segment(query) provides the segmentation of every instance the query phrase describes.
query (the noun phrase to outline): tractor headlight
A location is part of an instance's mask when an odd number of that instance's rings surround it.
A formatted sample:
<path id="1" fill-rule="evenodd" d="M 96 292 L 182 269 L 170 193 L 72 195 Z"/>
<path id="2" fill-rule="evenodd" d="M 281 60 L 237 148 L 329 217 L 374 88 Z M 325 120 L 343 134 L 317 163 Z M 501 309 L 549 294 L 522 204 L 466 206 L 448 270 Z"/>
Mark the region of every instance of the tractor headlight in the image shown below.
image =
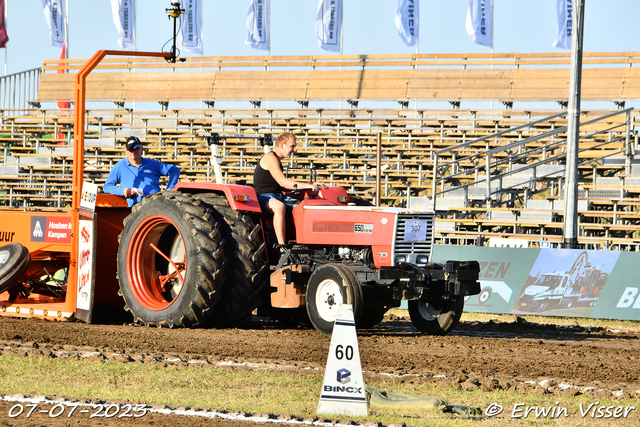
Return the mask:
<path id="1" fill-rule="evenodd" d="M 240 202 L 249 202 L 250 200 L 250 196 L 248 195 L 234 195 L 234 200 Z"/>
<path id="2" fill-rule="evenodd" d="M 395 262 L 397 263 L 402 262 L 406 262 L 406 255 L 397 255 L 395 258 Z"/>
<path id="3" fill-rule="evenodd" d="M 426 255 L 418 255 L 416 259 L 416 263 L 419 265 L 427 264 L 428 262 L 428 256 Z"/>

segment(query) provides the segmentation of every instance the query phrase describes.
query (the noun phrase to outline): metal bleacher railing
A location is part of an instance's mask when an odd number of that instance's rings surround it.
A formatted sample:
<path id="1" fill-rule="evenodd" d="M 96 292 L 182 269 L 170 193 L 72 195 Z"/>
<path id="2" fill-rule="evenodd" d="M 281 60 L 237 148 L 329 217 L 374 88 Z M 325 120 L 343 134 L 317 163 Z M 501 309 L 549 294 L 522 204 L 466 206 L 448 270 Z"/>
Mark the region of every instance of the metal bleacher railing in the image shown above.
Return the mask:
<path id="1" fill-rule="evenodd" d="M 472 173 L 477 177 L 479 171 L 485 171 L 485 177 L 463 185 L 462 188 L 468 198 L 469 187 L 478 187 L 480 183 L 485 183 L 484 199 L 490 209 L 492 201 L 490 195 L 504 191 L 503 178 L 531 169 L 535 172 L 540 170 L 541 165 L 562 164 L 563 167 L 544 173 L 534 173 L 528 183 L 553 175 L 564 174 L 565 166 L 558 161 L 566 160 L 566 152 L 547 157 L 547 153 L 556 151 L 559 147 L 566 144 L 566 138 L 552 138 L 567 132 L 567 125 L 498 147 L 461 157 L 447 163 L 439 164 L 439 157 L 491 139 L 498 139 L 506 134 L 533 127 L 565 115 L 566 111 L 543 118 L 539 120 L 479 138 L 474 140 L 436 151 L 434 160 L 433 199 L 433 208 L 437 209 L 437 196 L 455 190 L 452 188 L 444 189 L 445 182 Z M 631 120 L 630 113 L 633 108 L 613 112 L 581 123 L 581 128 L 598 123 L 619 115 L 625 115 L 625 120 L 621 123 L 616 123 L 594 132 L 583 133 L 580 137 L 581 141 L 592 140 L 599 135 L 619 131 L 623 128 L 623 136 L 609 139 L 578 150 L 580 152 L 597 149 L 603 150 L 603 154 L 581 162 L 579 166 L 595 162 L 601 162 L 606 158 L 621 154 L 626 154 L 626 173 L 630 173 L 632 147 L 630 146 L 631 136 Z M 490 170 L 503 168 L 514 163 L 523 163 L 524 160 L 529 162 L 514 171 L 510 166 L 506 172 L 492 174 Z M 604 150 L 608 145 L 612 145 L 624 140 L 624 149 Z M 475 163 L 473 167 L 457 167 L 462 162 Z M 444 171 L 453 169 L 453 173 L 439 175 L 440 170 Z M 541 145 L 530 146 L 530 143 L 541 141 Z M 492 181 L 500 182 L 499 186 L 491 186 Z M 541 161 L 530 161 L 541 156 Z M 525 149 L 513 153 L 511 152 L 521 148 Z M 443 187 L 437 191 L 438 183 Z M 481 166 L 479 160 L 485 160 Z"/>
<path id="2" fill-rule="evenodd" d="M 516 131 L 537 126 L 560 118 L 563 112 L 533 122 L 440 150 L 435 153 L 431 204 L 443 222 L 440 226 L 441 231 L 460 240 L 477 240 L 478 236 L 496 236 L 510 235 L 556 246 L 560 243 L 562 216 L 564 212 L 563 182 L 566 165 L 566 126 L 555 127 L 548 123 L 549 130 L 540 130 L 539 134 L 491 148 L 488 144 Z M 607 248 L 624 246 L 633 250 L 640 250 L 639 228 L 640 216 L 637 212 L 637 178 L 633 176 L 632 164 L 636 162 L 637 134 L 633 129 L 632 108 L 613 112 L 581 122 L 581 129 L 578 167 L 583 169 L 583 175 L 591 173 L 591 184 L 584 181 L 579 190 L 578 213 L 582 247 L 588 248 L 596 245 Z M 451 153 L 460 152 L 480 142 L 487 143 L 486 150 L 456 157 Z M 599 176 L 598 168 L 605 174 L 622 173 L 614 177 Z M 456 159 L 441 163 L 440 158 L 445 155 Z M 543 195 L 544 200 L 533 200 L 535 194 Z M 619 211 L 619 206 L 624 206 L 625 211 Z M 446 182 L 458 184 L 445 186 Z"/>
<path id="3" fill-rule="evenodd" d="M 41 72 L 41 67 L 0 77 L 0 108 L 5 109 L 14 109 L 23 114 L 31 107 L 30 102 L 36 100 Z"/>

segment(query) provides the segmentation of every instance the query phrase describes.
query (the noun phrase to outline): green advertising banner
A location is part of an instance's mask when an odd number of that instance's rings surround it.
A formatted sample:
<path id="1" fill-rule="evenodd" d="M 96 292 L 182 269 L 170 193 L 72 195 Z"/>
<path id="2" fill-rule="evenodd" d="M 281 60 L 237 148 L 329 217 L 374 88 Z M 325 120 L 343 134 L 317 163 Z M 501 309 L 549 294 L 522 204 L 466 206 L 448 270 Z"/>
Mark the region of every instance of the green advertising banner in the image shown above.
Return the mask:
<path id="1" fill-rule="evenodd" d="M 551 316 L 584 317 L 631 320 L 640 320 L 640 281 L 633 272 L 633 265 L 640 265 L 640 253 L 631 252 L 571 250 L 567 249 L 539 249 L 496 247 L 450 246 L 436 245 L 431 260 L 438 262 L 449 260 L 478 260 L 481 268 L 480 274 L 481 294 L 467 298 L 464 311 L 475 312 L 547 315 Z"/>

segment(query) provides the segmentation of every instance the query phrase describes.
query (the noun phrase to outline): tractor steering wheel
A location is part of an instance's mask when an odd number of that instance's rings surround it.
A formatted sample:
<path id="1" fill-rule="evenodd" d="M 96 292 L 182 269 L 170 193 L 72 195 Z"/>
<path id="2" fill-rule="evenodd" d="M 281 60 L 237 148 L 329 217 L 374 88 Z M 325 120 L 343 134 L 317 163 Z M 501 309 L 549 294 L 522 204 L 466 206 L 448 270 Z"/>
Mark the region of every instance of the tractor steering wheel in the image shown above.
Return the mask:
<path id="1" fill-rule="evenodd" d="M 300 198 L 300 196 L 303 190 L 297 189 L 298 188 L 295 189 L 284 193 L 283 198 L 294 198 L 299 200 Z"/>
<path id="2" fill-rule="evenodd" d="M 296 189 L 290 191 L 285 193 L 283 197 L 284 199 L 288 198 L 292 198 L 298 200 L 298 202 L 314 198 L 319 194 L 320 190 L 314 191 L 313 191 L 311 195 L 303 199 L 301 199 L 301 195 L 305 190 L 296 188 Z"/>

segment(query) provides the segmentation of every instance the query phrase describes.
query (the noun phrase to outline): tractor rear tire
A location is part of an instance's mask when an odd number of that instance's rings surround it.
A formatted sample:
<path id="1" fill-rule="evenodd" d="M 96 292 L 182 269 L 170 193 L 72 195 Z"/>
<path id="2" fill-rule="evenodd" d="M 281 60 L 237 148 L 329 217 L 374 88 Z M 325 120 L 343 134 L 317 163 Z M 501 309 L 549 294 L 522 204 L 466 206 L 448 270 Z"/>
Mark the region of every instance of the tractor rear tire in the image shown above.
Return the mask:
<path id="1" fill-rule="evenodd" d="M 361 286 L 354 273 L 347 267 L 341 264 L 329 263 L 317 268 L 311 275 L 307 284 L 306 297 L 307 312 L 310 320 L 316 330 L 328 336 L 332 334 L 339 304 L 351 304 L 353 308 L 354 318 L 357 325 L 362 315 L 363 302 Z"/>
<path id="2" fill-rule="evenodd" d="M 263 240 L 262 229 L 259 222 L 254 221 L 252 212 L 233 210 L 225 196 L 213 193 L 203 193 L 196 196 L 203 204 L 211 209 L 212 213 L 211 219 L 219 223 L 222 237 L 225 242 L 224 249 L 228 262 L 226 273 L 228 278 L 222 293 L 222 299 L 209 323 L 213 326 L 220 328 L 236 327 L 247 322 L 251 319 L 253 310 L 259 305 L 265 284 L 267 266 L 264 257 L 266 246 Z"/>
<path id="3" fill-rule="evenodd" d="M 464 297 L 458 297 L 455 299 L 428 302 L 420 300 L 412 300 L 408 301 L 408 308 L 410 317 L 413 324 L 420 332 L 431 335 L 445 335 L 452 331 L 457 325 L 463 311 L 464 301 Z"/>
<path id="4" fill-rule="evenodd" d="M 218 224 L 210 218 L 211 213 L 200 207 L 191 196 L 174 191 L 166 191 L 151 195 L 133 207 L 132 212 L 124 221 L 124 228 L 119 237 L 119 246 L 117 260 L 117 273 L 120 286 L 119 294 L 124 298 L 126 310 L 132 314 L 136 322 L 149 326 L 168 327 L 194 327 L 202 325 L 214 313 L 214 309 L 220 298 L 224 275 L 225 258 Z"/>
<path id="5" fill-rule="evenodd" d="M 26 247 L 19 243 L 13 243 L 0 247 L 0 294 L 8 290 L 15 285 L 28 269 L 31 259 L 29 250 Z"/>

